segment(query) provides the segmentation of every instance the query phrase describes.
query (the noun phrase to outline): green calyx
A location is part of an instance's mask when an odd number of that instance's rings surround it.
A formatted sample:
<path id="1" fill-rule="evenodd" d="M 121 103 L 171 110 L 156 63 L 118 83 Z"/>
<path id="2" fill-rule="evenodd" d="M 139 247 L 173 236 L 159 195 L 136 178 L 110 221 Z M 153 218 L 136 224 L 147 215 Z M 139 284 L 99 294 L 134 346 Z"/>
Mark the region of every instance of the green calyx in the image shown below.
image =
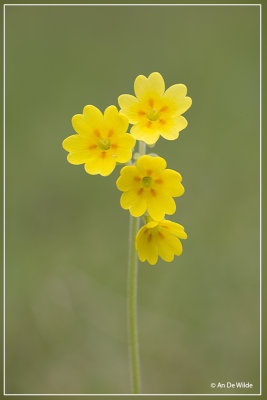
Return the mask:
<path id="1" fill-rule="evenodd" d="M 151 187 L 153 183 L 153 179 L 149 176 L 146 176 L 142 178 L 142 186 L 146 188 L 150 188 Z"/>
<path id="2" fill-rule="evenodd" d="M 103 139 L 102 138 L 99 142 L 99 145 L 100 149 L 105 151 L 110 149 L 111 145 L 110 140 L 107 138 Z"/>

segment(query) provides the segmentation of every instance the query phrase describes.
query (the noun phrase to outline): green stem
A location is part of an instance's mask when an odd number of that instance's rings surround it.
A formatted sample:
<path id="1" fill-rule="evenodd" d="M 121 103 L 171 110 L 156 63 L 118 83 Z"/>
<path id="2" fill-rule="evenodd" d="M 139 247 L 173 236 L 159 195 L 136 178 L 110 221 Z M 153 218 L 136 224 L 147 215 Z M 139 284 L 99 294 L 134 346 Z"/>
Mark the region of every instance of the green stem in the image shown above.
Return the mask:
<path id="1" fill-rule="evenodd" d="M 135 239 L 138 231 L 139 225 L 139 218 L 137 218 L 130 216 L 130 237 L 129 272 L 129 301 L 128 305 L 129 319 L 129 337 L 131 364 L 131 368 L 133 391 L 136 394 L 140 393 L 139 359 L 138 335 L 137 332 L 137 284 L 138 266 L 138 262 L 137 255 L 135 247 Z"/>
<path id="2" fill-rule="evenodd" d="M 138 274 L 138 259 L 136 250 L 135 245 L 135 240 L 139 227 L 140 222 L 140 218 L 136 218 L 130 215 L 130 226 L 129 257 L 129 265 L 128 302 L 129 333 L 130 359 L 131 357 L 131 370 L 133 390 L 134 394 L 140 394 L 140 384 L 139 361 L 139 348 L 138 341 L 137 318 L 137 288 L 138 284 L 137 280 Z M 140 155 L 144 155 L 146 151 L 146 143 L 139 141 L 139 151 Z"/>
<path id="3" fill-rule="evenodd" d="M 146 143 L 142 141 L 139 141 L 139 150 L 140 156 L 144 155 L 146 152 Z"/>

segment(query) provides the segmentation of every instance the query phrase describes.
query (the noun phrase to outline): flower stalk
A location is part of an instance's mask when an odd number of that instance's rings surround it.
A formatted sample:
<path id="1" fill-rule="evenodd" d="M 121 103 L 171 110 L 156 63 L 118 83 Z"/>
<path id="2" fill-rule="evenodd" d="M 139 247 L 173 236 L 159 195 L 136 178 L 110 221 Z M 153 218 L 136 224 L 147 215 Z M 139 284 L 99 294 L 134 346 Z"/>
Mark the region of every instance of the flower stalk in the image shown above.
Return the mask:
<path id="1" fill-rule="evenodd" d="M 138 275 L 138 260 L 137 253 L 135 247 L 135 238 L 137 234 L 139 227 L 139 218 L 135 218 L 130 215 L 130 224 L 129 257 L 129 262 L 128 305 L 129 331 L 129 348 L 131 368 L 131 375 L 133 391 L 136 395 L 140 393 L 140 383 L 139 360 L 139 347 L 138 340 L 137 317 L 137 291 L 138 281 L 137 283 Z"/>
<path id="2" fill-rule="evenodd" d="M 139 356 L 138 330 L 137 325 L 137 301 L 138 279 L 138 257 L 135 244 L 135 238 L 136 238 L 140 223 L 140 218 L 133 217 L 130 213 L 129 250 L 129 267 L 128 300 L 128 308 L 129 330 L 129 348 L 131 367 L 132 385 L 134 394 L 140 394 L 140 379 Z M 146 153 L 146 146 L 145 142 L 141 141 L 139 143 L 139 151 L 140 157 Z"/>

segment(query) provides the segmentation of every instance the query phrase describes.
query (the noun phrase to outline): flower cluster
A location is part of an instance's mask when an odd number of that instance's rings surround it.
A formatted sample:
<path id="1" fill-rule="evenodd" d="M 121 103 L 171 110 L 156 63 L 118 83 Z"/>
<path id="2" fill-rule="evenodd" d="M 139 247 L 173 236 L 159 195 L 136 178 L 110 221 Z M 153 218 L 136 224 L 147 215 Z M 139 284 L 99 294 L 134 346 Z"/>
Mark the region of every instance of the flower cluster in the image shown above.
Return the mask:
<path id="1" fill-rule="evenodd" d="M 182 115 L 192 104 L 191 98 L 186 96 L 187 90 L 184 84 L 176 84 L 165 90 L 165 84 L 161 74 L 154 72 L 147 78 L 140 74 L 136 79 L 134 85 L 135 96 L 124 94 L 118 97 L 120 111 L 114 106 L 108 107 L 103 114 L 95 107 L 91 105 L 85 106 L 82 114 L 75 115 L 72 119 L 73 128 L 77 133 L 64 140 L 63 147 L 69 153 L 67 159 L 72 164 L 84 164 L 85 171 L 89 174 L 106 176 L 111 174 L 117 163 L 128 163 L 121 169 L 120 176 L 116 183 L 119 190 L 123 192 L 121 198 L 121 208 L 128 210 L 133 217 L 145 216 L 146 223 L 139 231 L 136 238 L 136 247 L 141 262 L 146 260 L 152 265 L 156 264 L 159 255 L 164 261 L 171 262 L 175 255 L 180 255 L 182 251 L 181 239 L 187 238 L 184 228 L 179 224 L 165 220 L 165 214 L 172 215 L 176 210 L 176 204 L 173 198 L 181 196 L 184 192 L 181 175 L 177 172 L 167 168 L 166 160 L 158 156 L 133 153 L 134 148 L 137 140 L 148 145 L 154 145 L 161 136 L 168 140 L 174 140 L 178 138 L 179 132 L 187 126 L 187 121 Z M 129 133 L 127 132 L 129 123 L 132 125 Z"/>

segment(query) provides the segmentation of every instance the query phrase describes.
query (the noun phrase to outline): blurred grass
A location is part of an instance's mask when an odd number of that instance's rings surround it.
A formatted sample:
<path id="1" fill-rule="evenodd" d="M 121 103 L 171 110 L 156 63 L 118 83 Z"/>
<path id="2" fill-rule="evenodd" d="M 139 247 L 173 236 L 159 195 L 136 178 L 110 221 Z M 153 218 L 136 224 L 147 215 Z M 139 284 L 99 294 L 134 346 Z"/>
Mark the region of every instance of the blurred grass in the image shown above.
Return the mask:
<path id="1" fill-rule="evenodd" d="M 81 112 L 84 105 L 93 104 L 102 109 L 116 102 L 121 93 L 133 93 L 133 82 L 137 75 L 160 71 L 164 77 L 167 87 L 175 83 L 185 83 L 194 104 L 186 114 L 189 124 L 176 143 L 160 140 L 153 151 L 166 158 L 169 166 L 182 174 L 186 192 L 177 202 L 177 213 L 170 218 L 185 226 L 190 238 L 183 243 L 185 252 L 171 264 L 160 262 L 154 267 L 141 263 L 139 277 L 139 320 L 143 393 L 209 393 L 211 381 L 251 381 L 255 389 L 242 393 L 258 393 L 259 389 L 259 8 L 252 7 L 6 7 L 6 14 L 6 252 L 6 393 L 130 393 L 128 365 L 126 315 L 127 248 L 128 214 L 119 207 L 120 194 L 114 184 L 120 168 L 109 177 L 88 176 L 81 167 L 70 166 L 61 145 L 64 138 L 72 134 L 71 116 Z"/>

